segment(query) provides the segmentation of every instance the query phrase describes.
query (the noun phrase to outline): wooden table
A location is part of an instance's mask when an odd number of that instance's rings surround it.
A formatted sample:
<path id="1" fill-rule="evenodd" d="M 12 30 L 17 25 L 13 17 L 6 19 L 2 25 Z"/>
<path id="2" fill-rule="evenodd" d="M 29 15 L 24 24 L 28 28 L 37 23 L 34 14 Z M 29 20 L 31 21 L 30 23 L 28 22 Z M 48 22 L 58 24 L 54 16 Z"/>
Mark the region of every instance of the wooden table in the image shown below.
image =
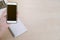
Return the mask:
<path id="1" fill-rule="evenodd" d="M 11 33 L 10 33 L 8 29 L 3 37 L 3 40 L 60 40 L 60 1 L 58 0 L 8 0 L 10 1 L 19 3 L 18 4 L 18 10 L 19 16 L 21 20 L 24 24 L 28 30 L 28 31 L 16 38 L 12 37 Z"/>

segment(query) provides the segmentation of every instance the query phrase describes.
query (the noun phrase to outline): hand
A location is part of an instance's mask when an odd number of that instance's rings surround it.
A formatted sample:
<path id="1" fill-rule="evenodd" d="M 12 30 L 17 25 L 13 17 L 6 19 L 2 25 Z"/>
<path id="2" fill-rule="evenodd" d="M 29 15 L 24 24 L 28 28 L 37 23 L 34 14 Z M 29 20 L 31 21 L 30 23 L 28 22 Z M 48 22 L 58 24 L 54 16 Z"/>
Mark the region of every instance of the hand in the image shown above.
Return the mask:
<path id="1" fill-rule="evenodd" d="M 7 28 L 8 30 L 8 24 L 6 22 L 6 12 L 5 10 L 0 18 L 0 39 L 2 37 L 6 30 Z"/>

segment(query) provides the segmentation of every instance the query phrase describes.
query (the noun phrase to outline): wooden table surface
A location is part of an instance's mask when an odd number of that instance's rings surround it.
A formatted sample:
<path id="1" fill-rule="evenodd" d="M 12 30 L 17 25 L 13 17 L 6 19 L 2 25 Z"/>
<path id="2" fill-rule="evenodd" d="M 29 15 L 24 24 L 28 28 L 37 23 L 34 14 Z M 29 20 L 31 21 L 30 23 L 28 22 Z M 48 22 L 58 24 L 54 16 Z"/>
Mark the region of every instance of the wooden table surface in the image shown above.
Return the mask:
<path id="1" fill-rule="evenodd" d="M 60 0 L 7 0 L 13 2 L 17 2 L 18 4 L 18 15 L 19 13 L 18 17 L 19 16 L 21 20 L 24 24 L 28 30 L 28 31 L 16 38 L 12 37 L 11 33 L 10 33 L 8 29 L 3 37 L 3 40 L 60 40 Z"/>

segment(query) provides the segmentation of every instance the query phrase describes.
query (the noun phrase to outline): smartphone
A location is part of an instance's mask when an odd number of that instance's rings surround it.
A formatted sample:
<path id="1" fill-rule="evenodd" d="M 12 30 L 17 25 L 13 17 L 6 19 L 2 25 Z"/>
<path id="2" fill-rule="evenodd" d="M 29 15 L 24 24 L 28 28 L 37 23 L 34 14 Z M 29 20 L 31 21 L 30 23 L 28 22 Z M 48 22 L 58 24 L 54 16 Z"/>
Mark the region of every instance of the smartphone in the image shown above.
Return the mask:
<path id="1" fill-rule="evenodd" d="M 9 2 L 11 3 L 7 3 L 7 23 L 16 23 L 17 21 L 17 3 L 13 3 Z"/>

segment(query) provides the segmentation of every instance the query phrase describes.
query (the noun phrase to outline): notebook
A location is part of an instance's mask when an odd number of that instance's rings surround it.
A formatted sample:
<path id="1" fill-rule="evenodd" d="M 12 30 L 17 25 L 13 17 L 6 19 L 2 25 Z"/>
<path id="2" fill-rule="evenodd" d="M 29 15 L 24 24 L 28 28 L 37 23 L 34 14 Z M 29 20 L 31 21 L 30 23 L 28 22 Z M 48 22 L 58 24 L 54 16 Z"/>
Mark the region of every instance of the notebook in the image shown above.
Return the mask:
<path id="1" fill-rule="evenodd" d="M 24 25 L 21 21 L 22 20 L 18 19 L 16 24 L 8 24 L 10 25 L 9 28 L 13 36 L 16 37 L 22 34 L 27 31 L 26 27 Z"/>

